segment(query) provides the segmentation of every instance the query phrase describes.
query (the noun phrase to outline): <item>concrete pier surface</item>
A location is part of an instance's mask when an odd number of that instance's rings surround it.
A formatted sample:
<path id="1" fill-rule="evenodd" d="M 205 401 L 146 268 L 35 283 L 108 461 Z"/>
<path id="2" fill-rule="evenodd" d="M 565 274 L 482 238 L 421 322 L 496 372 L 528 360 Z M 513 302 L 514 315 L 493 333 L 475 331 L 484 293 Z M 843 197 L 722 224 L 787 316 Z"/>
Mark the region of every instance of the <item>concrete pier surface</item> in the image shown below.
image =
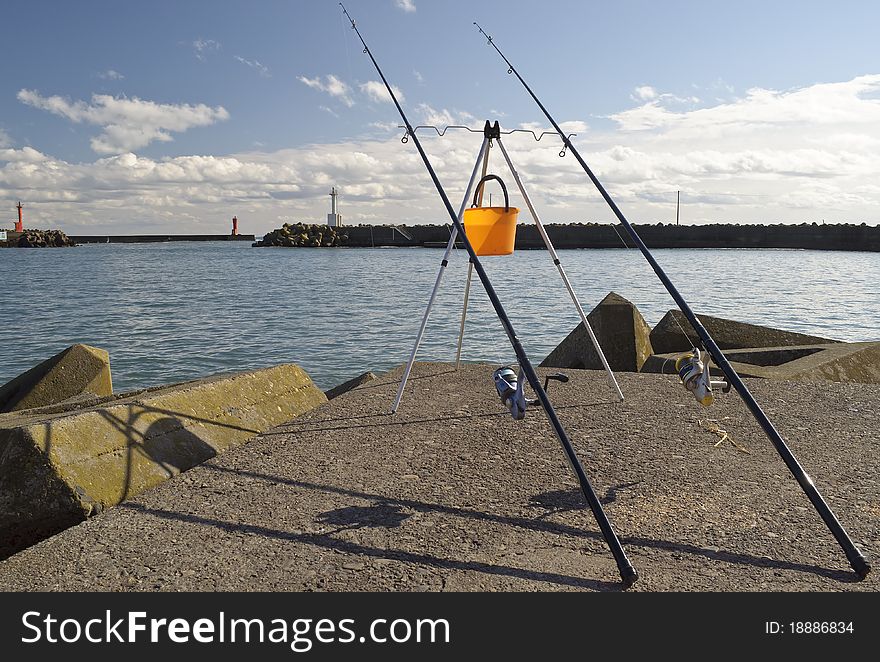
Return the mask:
<path id="1" fill-rule="evenodd" d="M 541 409 L 531 407 L 524 422 L 514 422 L 498 402 L 491 376 L 494 365 L 466 365 L 457 373 L 449 364 L 418 363 L 398 414 L 388 415 L 401 370 L 383 375 L 236 449 L 217 457 L 0 563 L 0 590 L 196 591 L 357 591 L 621 590 L 617 568 Z M 706 410 L 671 375 L 618 374 L 626 400 L 618 403 L 601 371 L 566 370 L 571 382 L 552 386 L 549 394 L 640 578 L 630 591 L 878 591 L 878 572 L 858 582 L 843 553 L 737 395 L 722 395 Z M 750 387 L 856 543 L 875 561 L 880 554 L 880 385 L 770 381 L 748 379 Z"/>

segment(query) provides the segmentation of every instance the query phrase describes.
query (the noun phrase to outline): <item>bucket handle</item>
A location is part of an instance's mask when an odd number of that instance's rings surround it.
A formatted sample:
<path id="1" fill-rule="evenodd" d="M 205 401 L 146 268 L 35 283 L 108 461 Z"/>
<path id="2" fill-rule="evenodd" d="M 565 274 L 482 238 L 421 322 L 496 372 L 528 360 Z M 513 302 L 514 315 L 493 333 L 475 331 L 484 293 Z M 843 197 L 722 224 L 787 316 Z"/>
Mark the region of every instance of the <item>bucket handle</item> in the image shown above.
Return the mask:
<path id="1" fill-rule="evenodd" d="M 492 179 L 497 180 L 500 185 L 504 194 L 505 202 L 505 213 L 509 213 L 509 202 L 508 193 L 505 185 L 501 178 L 494 174 L 490 174 L 485 176 L 480 180 L 475 189 L 472 207 L 477 207 L 477 198 L 484 183 L 488 180 Z"/>

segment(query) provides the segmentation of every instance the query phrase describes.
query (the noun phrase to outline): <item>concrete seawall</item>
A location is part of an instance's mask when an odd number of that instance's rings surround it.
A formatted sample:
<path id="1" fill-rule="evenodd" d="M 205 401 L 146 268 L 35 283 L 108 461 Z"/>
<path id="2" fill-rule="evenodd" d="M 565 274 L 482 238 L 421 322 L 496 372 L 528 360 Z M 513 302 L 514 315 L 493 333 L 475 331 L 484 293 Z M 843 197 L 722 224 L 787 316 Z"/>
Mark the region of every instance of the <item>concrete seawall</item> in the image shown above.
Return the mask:
<path id="1" fill-rule="evenodd" d="M 252 234 L 230 235 L 70 235 L 72 239 L 78 244 L 103 243 L 156 243 L 178 241 L 244 241 L 253 242 L 256 236 Z"/>
<path id="2" fill-rule="evenodd" d="M 812 223 L 795 225 L 749 225 L 719 224 L 692 226 L 681 226 L 661 224 L 646 224 L 634 226 L 649 248 L 765 248 L 827 250 L 880 251 L 880 226 L 845 224 L 830 225 Z M 449 225 L 377 226 L 362 225 L 344 228 L 348 238 L 347 245 L 353 247 L 424 247 L 444 247 L 450 238 Z M 591 248 L 613 248 L 632 247 L 633 243 L 623 227 L 619 225 L 592 224 L 545 224 L 548 234 L 556 249 Z M 517 228 L 516 249 L 539 249 L 545 247 L 534 224 L 520 223 Z"/>

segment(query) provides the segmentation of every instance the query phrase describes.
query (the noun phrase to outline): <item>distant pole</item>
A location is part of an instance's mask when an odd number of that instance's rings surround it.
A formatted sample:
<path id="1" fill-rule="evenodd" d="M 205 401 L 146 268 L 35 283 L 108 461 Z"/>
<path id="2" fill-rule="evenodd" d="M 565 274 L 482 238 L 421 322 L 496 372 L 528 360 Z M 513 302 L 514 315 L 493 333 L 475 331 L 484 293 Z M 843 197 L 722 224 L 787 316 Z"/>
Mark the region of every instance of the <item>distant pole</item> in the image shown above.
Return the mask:
<path id="1" fill-rule="evenodd" d="M 677 193 L 676 217 L 676 226 L 680 225 L 679 224 L 679 219 L 680 197 L 680 189 Z"/>

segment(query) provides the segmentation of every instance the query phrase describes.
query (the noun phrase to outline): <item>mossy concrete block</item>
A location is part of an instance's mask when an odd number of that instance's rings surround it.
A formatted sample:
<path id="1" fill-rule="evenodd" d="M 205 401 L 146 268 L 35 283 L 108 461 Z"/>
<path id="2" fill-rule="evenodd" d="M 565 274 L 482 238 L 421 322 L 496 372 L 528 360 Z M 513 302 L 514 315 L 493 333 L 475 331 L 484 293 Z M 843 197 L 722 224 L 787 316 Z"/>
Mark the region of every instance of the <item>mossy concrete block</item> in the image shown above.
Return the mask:
<path id="1" fill-rule="evenodd" d="M 114 398 L 96 405 L 74 406 L 68 411 L 11 413 L 0 415 L 0 558 L 5 556 L 137 494 L 232 447 L 240 445 L 260 433 L 327 402 L 326 396 L 297 365 L 283 365 L 272 368 L 204 379 Z"/>
<path id="2" fill-rule="evenodd" d="M 770 348 L 835 343 L 839 341 L 774 328 L 705 315 L 696 315 L 721 350 L 755 348 Z M 651 345 L 657 354 L 689 351 L 692 347 L 702 345 L 695 332 L 681 311 L 673 309 L 666 314 L 650 333 Z"/>
<path id="3" fill-rule="evenodd" d="M 650 340 L 650 329 L 636 306 L 612 291 L 586 317 L 612 370 L 637 372 L 653 352 Z M 546 367 L 582 369 L 603 369 L 603 365 L 584 325 L 580 323 L 544 360 L 539 366 Z"/>
<path id="4" fill-rule="evenodd" d="M 86 395 L 99 397 L 112 395 L 112 383 L 108 351 L 82 344 L 75 344 L 0 387 L 0 412 L 18 411 L 50 405 Z"/>

